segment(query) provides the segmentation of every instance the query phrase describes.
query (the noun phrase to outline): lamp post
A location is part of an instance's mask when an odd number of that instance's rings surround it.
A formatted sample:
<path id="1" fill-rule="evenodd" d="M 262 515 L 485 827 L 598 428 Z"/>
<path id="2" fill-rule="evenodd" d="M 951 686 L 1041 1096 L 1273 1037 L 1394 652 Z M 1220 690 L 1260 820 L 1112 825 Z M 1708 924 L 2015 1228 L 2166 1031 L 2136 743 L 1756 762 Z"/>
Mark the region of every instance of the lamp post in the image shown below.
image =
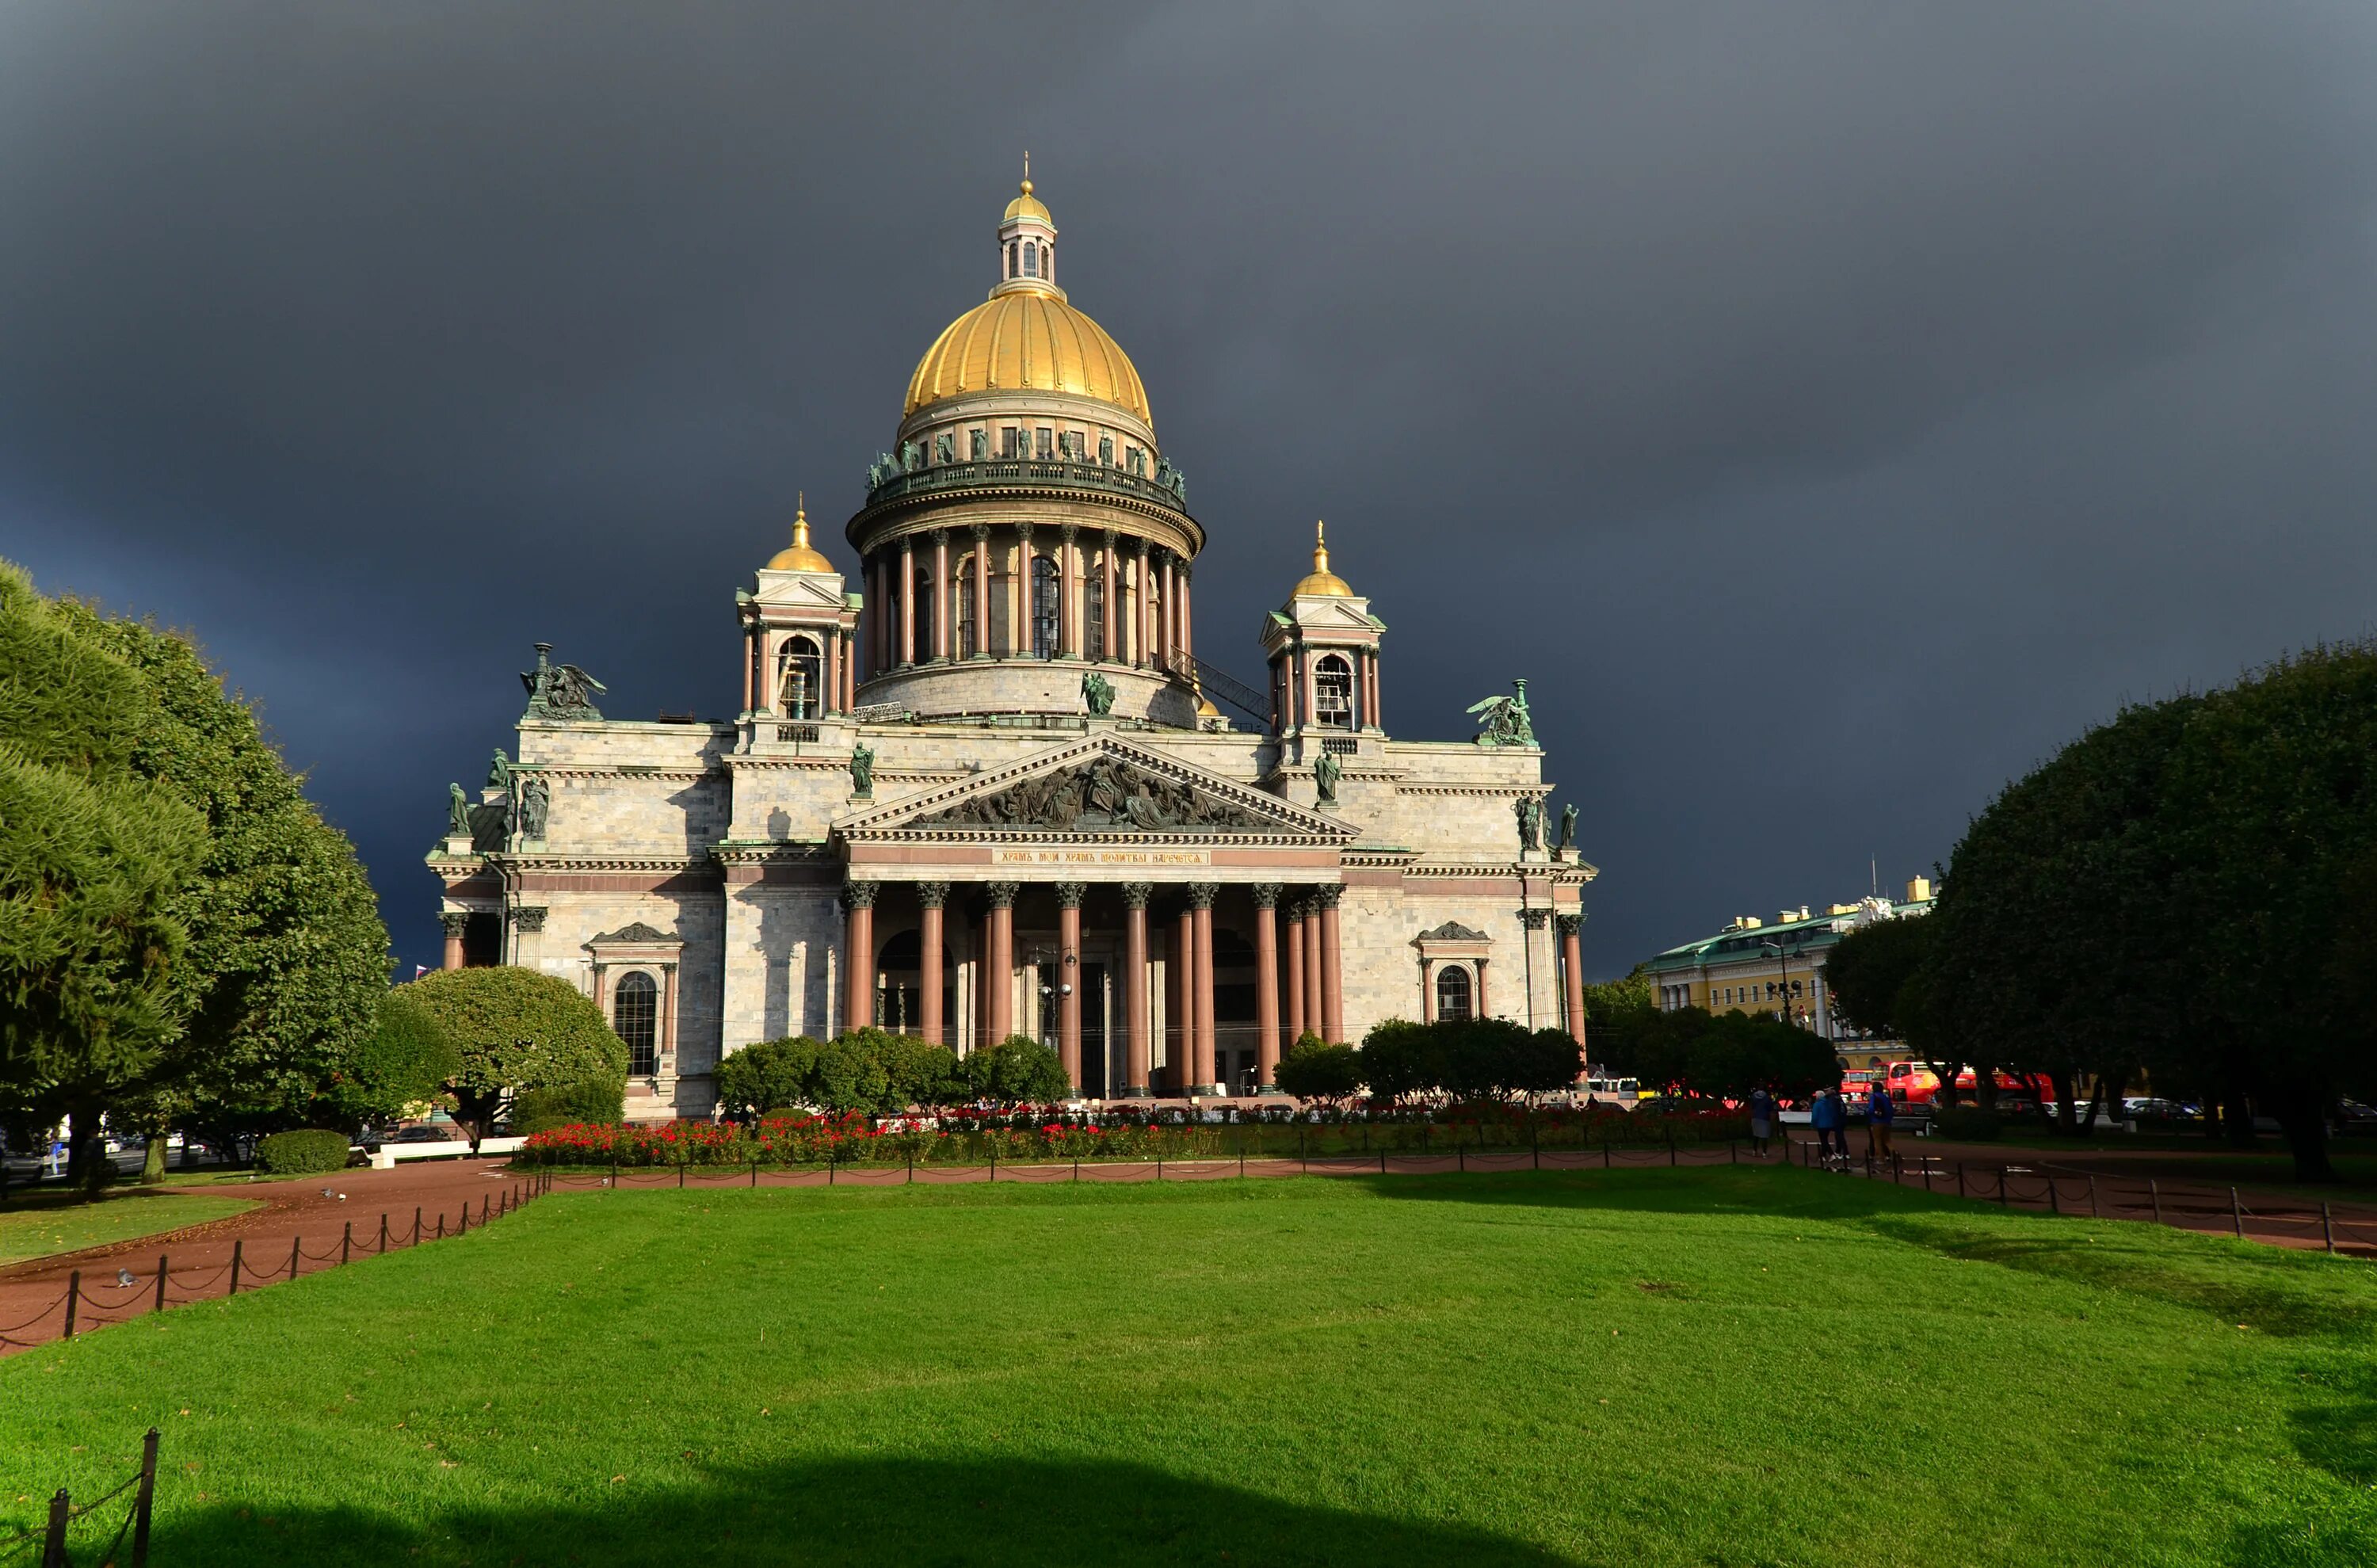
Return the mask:
<path id="1" fill-rule="evenodd" d="M 1779 983 L 1779 1016 L 1787 1023 L 1791 1021 L 1790 994 L 1788 988 L 1788 952 L 1782 944 L 1773 940 L 1762 940 L 1761 945 L 1775 953 L 1781 967 L 1781 979 Z"/>

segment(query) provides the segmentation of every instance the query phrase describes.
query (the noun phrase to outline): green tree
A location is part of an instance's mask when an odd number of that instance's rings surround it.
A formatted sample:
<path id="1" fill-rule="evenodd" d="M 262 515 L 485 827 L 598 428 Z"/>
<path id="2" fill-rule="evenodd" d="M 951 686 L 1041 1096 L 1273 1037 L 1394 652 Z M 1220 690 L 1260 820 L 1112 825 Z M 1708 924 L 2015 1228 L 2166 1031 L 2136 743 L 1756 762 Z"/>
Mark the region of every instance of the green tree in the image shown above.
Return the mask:
<path id="1" fill-rule="evenodd" d="M 460 1066 L 444 1086 L 455 1100 L 455 1119 L 468 1133 L 474 1154 L 508 1095 L 587 1083 L 625 1086 L 628 1053 L 592 1002 L 566 981 L 520 967 L 500 966 L 446 971 L 427 976 L 406 987 L 408 998 L 436 1020 L 458 1051 Z"/>
<path id="2" fill-rule="evenodd" d="M 1906 1039 L 1908 1006 L 1902 1006 L 1902 998 L 1913 999 L 1908 988 L 1929 951 L 1929 940 L 1935 928 L 1925 917 L 1878 919 L 1845 933 L 1826 959 L 1822 976 L 1836 1016 L 1848 1025 L 1890 1039 Z"/>
<path id="3" fill-rule="evenodd" d="M 80 638 L 109 650 L 136 672 L 150 699 L 124 727 L 132 743 L 128 764 L 203 815 L 208 830 L 199 874 L 184 885 L 173 908 L 190 940 L 173 977 L 186 1022 L 149 1079 L 149 1103 L 163 1114 L 222 1135 L 338 1119 L 349 1097 L 344 1086 L 377 1025 L 391 960 L 375 894 L 347 838 L 324 821 L 244 700 L 229 692 L 192 642 L 139 621 L 111 617 L 69 600 L 55 612 Z"/>
<path id="4" fill-rule="evenodd" d="M 869 1046 L 884 1067 L 886 1081 L 884 1111 L 897 1111 L 912 1107 L 928 1107 L 954 1103 L 966 1098 L 967 1087 L 953 1051 L 918 1036 L 875 1030 L 861 1030 L 859 1035 L 869 1036 Z"/>
<path id="5" fill-rule="evenodd" d="M 1071 1084 L 1056 1052 L 1025 1035 L 1010 1035 L 1005 1041 L 970 1053 L 961 1063 L 970 1095 L 1007 1107 L 1056 1103 L 1072 1095 Z"/>
<path id="6" fill-rule="evenodd" d="M 352 1051 L 336 1086 L 336 1099 L 343 1119 L 361 1124 L 388 1121 L 437 1100 L 461 1068 L 460 1052 L 437 1018 L 417 1001 L 409 986 L 385 991 L 379 1001 L 373 1028 Z"/>
<path id="7" fill-rule="evenodd" d="M 1279 1061 L 1275 1070 L 1275 1084 L 1283 1093 L 1300 1098 L 1335 1106 L 1357 1094 L 1362 1086 L 1360 1054 L 1351 1046 L 1324 1044 L 1308 1031 Z"/>
<path id="8" fill-rule="evenodd" d="M 20 569 L 0 561 L 0 1105 L 18 1124 L 72 1117 L 75 1178 L 94 1185 L 113 1173 L 101 1139 L 104 1110 L 154 1072 L 191 1004 L 180 968 L 189 941 L 180 903 L 208 849 L 204 819 L 133 769 L 133 736 L 152 719 L 153 703 L 137 673 L 36 592 Z"/>
<path id="9" fill-rule="evenodd" d="M 810 1105 L 810 1086 L 821 1044 L 807 1035 L 754 1043 L 728 1054 L 717 1066 L 715 1082 L 721 1103 L 735 1114 L 762 1114 Z"/>
<path id="10" fill-rule="evenodd" d="M 1428 1094 L 1440 1085 L 1448 1074 L 1442 1053 L 1443 1038 L 1426 1024 L 1401 1020 L 1385 1020 L 1372 1026 L 1364 1038 L 1359 1051 L 1361 1077 L 1374 1098 L 1394 1103 Z"/>
<path id="11" fill-rule="evenodd" d="M 2300 1180 L 2335 1180 L 2325 1143 L 2327 1115 L 2339 1094 L 2377 1095 L 2377 1023 L 2362 1006 L 2370 932 L 2357 922 L 2355 897 L 2377 859 L 2377 641 L 2293 653 L 2202 701 L 2191 717 L 2168 773 L 2158 835 L 2177 867 L 2166 897 L 2174 918 L 2188 922 L 2183 955 L 2201 1026 L 2171 1041 L 2147 1036 L 2145 1051 L 2180 1071 L 2211 1057 L 2253 1105 L 2280 1121 Z"/>

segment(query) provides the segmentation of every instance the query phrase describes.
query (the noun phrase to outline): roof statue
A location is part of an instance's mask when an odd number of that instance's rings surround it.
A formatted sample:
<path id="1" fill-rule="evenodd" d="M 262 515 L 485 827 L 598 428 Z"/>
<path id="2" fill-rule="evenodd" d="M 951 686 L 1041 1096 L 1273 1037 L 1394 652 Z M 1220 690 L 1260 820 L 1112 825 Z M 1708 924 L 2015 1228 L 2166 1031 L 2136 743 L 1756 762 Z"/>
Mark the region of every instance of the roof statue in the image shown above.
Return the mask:
<path id="1" fill-rule="evenodd" d="M 568 720 L 599 720 L 602 716 L 591 701 L 592 694 L 606 692 L 606 688 L 575 664 L 566 664 L 555 665 L 549 661 L 551 643 L 536 643 L 537 664 L 533 672 L 522 672 L 520 677 L 529 693 L 527 716 Z"/>
<path id="2" fill-rule="evenodd" d="M 1342 773 L 1342 766 L 1334 754 L 1324 750 L 1315 762 L 1314 772 L 1317 792 L 1317 804 L 1322 807 L 1333 806 L 1337 800 L 1337 788 Z"/>
<path id="3" fill-rule="evenodd" d="M 1465 710 L 1469 714 L 1481 715 L 1479 733 L 1474 737 L 1476 745 L 1493 747 L 1515 746 L 1534 748 L 1539 745 L 1532 730 L 1531 716 L 1525 694 L 1526 680 L 1523 677 L 1513 680 L 1515 696 L 1489 698 Z"/>

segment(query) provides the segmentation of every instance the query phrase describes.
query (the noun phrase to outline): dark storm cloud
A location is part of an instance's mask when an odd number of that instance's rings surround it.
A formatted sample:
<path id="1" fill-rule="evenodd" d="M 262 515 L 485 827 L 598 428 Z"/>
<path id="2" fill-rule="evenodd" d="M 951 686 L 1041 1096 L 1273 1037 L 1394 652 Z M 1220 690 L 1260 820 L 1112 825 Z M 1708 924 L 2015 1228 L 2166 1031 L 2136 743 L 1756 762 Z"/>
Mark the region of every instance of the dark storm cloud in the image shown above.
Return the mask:
<path id="1" fill-rule="evenodd" d="M 1530 675 L 1556 779 L 1583 807 L 1595 967 L 1609 971 L 1733 914 L 1845 895 L 1929 867 L 1995 785 L 2123 698 L 2217 680 L 2293 644 L 2364 629 L 2377 546 L 2371 526 L 2377 23 L 2363 7 L 2192 6 L 2140 5 L 976 7 L 16 6 L 0 14 L 0 546 L 42 579 L 198 630 L 364 848 L 407 957 L 432 954 L 434 886 L 419 868 L 448 778 L 470 780 L 515 713 L 527 642 L 548 638 L 612 684 L 614 712 L 733 706 L 732 591 L 781 539 L 796 487 L 829 519 L 853 509 L 917 353 L 988 284 L 992 228 L 1025 146 L 1065 235 L 1068 289 L 1133 353 L 1213 544 L 1199 580 L 1202 652 L 1251 676 L 1256 616 L 1300 570 L 1314 516 L 1331 519 L 1338 565 L 1389 622 L 1387 718 L 1399 734 L 1458 736 L 1466 702 Z"/>

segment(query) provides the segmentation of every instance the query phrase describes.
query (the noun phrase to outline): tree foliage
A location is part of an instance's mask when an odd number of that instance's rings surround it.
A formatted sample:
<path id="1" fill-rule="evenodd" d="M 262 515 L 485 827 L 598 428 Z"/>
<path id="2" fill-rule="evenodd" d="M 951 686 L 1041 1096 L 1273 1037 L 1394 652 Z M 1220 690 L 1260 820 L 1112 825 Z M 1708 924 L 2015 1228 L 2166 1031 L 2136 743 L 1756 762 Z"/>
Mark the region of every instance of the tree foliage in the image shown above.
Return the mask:
<path id="1" fill-rule="evenodd" d="M 723 1104 L 736 1115 L 756 1114 L 796 1107 L 888 1114 L 913 1107 L 931 1107 L 973 1097 L 966 1075 L 953 1051 L 916 1037 L 864 1026 L 826 1043 L 801 1037 L 758 1043 L 730 1053 L 718 1068 L 718 1091 Z"/>
<path id="2" fill-rule="evenodd" d="M 189 941 L 183 900 L 208 850 L 204 819 L 134 769 L 134 736 L 154 719 L 154 704 L 137 672 L 36 592 L 19 569 L 0 561 L 0 1097 L 13 1120 L 75 1119 L 77 1175 L 94 1181 L 109 1171 L 99 1141 L 101 1113 L 155 1072 L 191 1005 L 181 967 Z"/>
<path id="3" fill-rule="evenodd" d="M 1358 1072 L 1375 1098 L 1395 1101 L 1442 1094 L 1460 1099 L 1518 1099 L 1571 1086 L 1583 1071 L 1583 1050 L 1563 1029 L 1531 1030 L 1510 1020 L 1487 1018 L 1419 1023 L 1397 1020 L 1382 1022 L 1367 1034 L 1358 1055 Z"/>
<path id="4" fill-rule="evenodd" d="M 2168 1091 L 2201 1095 L 2243 1137 L 2256 1107 L 2285 1127 L 2301 1179 L 2329 1178 L 2323 1117 L 2339 1094 L 2377 1092 L 2377 1045 L 2368 1002 L 2377 839 L 2377 647 L 2358 643 L 2294 654 L 2222 690 L 2129 706 L 1997 796 L 1957 845 L 1935 916 L 1934 951 L 1918 972 L 1927 1018 L 1990 1083 L 1989 1066 L 2049 1076 L 2073 1131 L 2085 1131 L 2076 1107 L 2078 1077 L 2092 1073 L 2108 1098 L 2141 1066 Z"/>
<path id="5" fill-rule="evenodd" d="M 465 1129 L 474 1148 L 492 1127 L 505 1098 L 519 1093 L 583 1083 L 625 1084 L 628 1053 L 591 999 L 557 977 L 513 965 L 449 970 L 427 976 L 405 987 L 409 1000 L 435 1022 L 454 1047 L 459 1063 L 443 1087 L 455 1098 L 455 1121 Z"/>
<path id="6" fill-rule="evenodd" d="M 130 767 L 202 814 L 207 829 L 199 874 L 183 886 L 173 910 L 190 935 L 186 952 L 172 973 L 185 1022 L 150 1084 L 185 1120 L 223 1132 L 296 1124 L 338 1107 L 352 1059 L 375 1031 L 390 964 L 387 936 L 371 887 L 348 839 L 323 820 L 245 700 L 230 692 L 190 641 L 137 620 L 106 617 L 88 605 L 67 600 L 56 612 L 80 637 L 112 652 L 134 670 L 151 699 L 127 730 Z"/>
<path id="7" fill-rule="evenodd" d="M 393 1119 L 437 1099 L 460 1069 L 460 1053 L 438 1020 L 419 1003 L 410 986 L 384 991 L 376 1008 L 374 1026 L 352 1051 L 336 1087 L 336 1099 L 343 1116 L 360 1124 Z"/>
<path id="8" fill-rule="evenodd" d="M 1357 1093 L 1363 1084 L 1360 1054 L 1351 1046 L 1324 1044 L 1308 1032 L 1276 1064 L 1274 1083 L 1282 1092 L 1298 1098 L 1336 1105 Z"/>
<path id="9" fill-rule="evenodd" d="M 1908 1040 L 1919 1009 L 1919 992 L 1913 987 L 1935 928 L 1925 916 L 1874 920 L 1845 934 L 1832 949 L 1823 965 L 1823 979 L 1834 1014 L 1848 1025 L 1891 1039 Z"/>
<path id="10" fill-rule="evenodd" d="M 1073 1090 L 1057 1053 L 1027 1036 L 1012 1035 L 1000 1043 L 970 1053 L 961 1063 L 970 1096 L 1007 1107 L 1057 1102 L 1071 1097 Z"/>

